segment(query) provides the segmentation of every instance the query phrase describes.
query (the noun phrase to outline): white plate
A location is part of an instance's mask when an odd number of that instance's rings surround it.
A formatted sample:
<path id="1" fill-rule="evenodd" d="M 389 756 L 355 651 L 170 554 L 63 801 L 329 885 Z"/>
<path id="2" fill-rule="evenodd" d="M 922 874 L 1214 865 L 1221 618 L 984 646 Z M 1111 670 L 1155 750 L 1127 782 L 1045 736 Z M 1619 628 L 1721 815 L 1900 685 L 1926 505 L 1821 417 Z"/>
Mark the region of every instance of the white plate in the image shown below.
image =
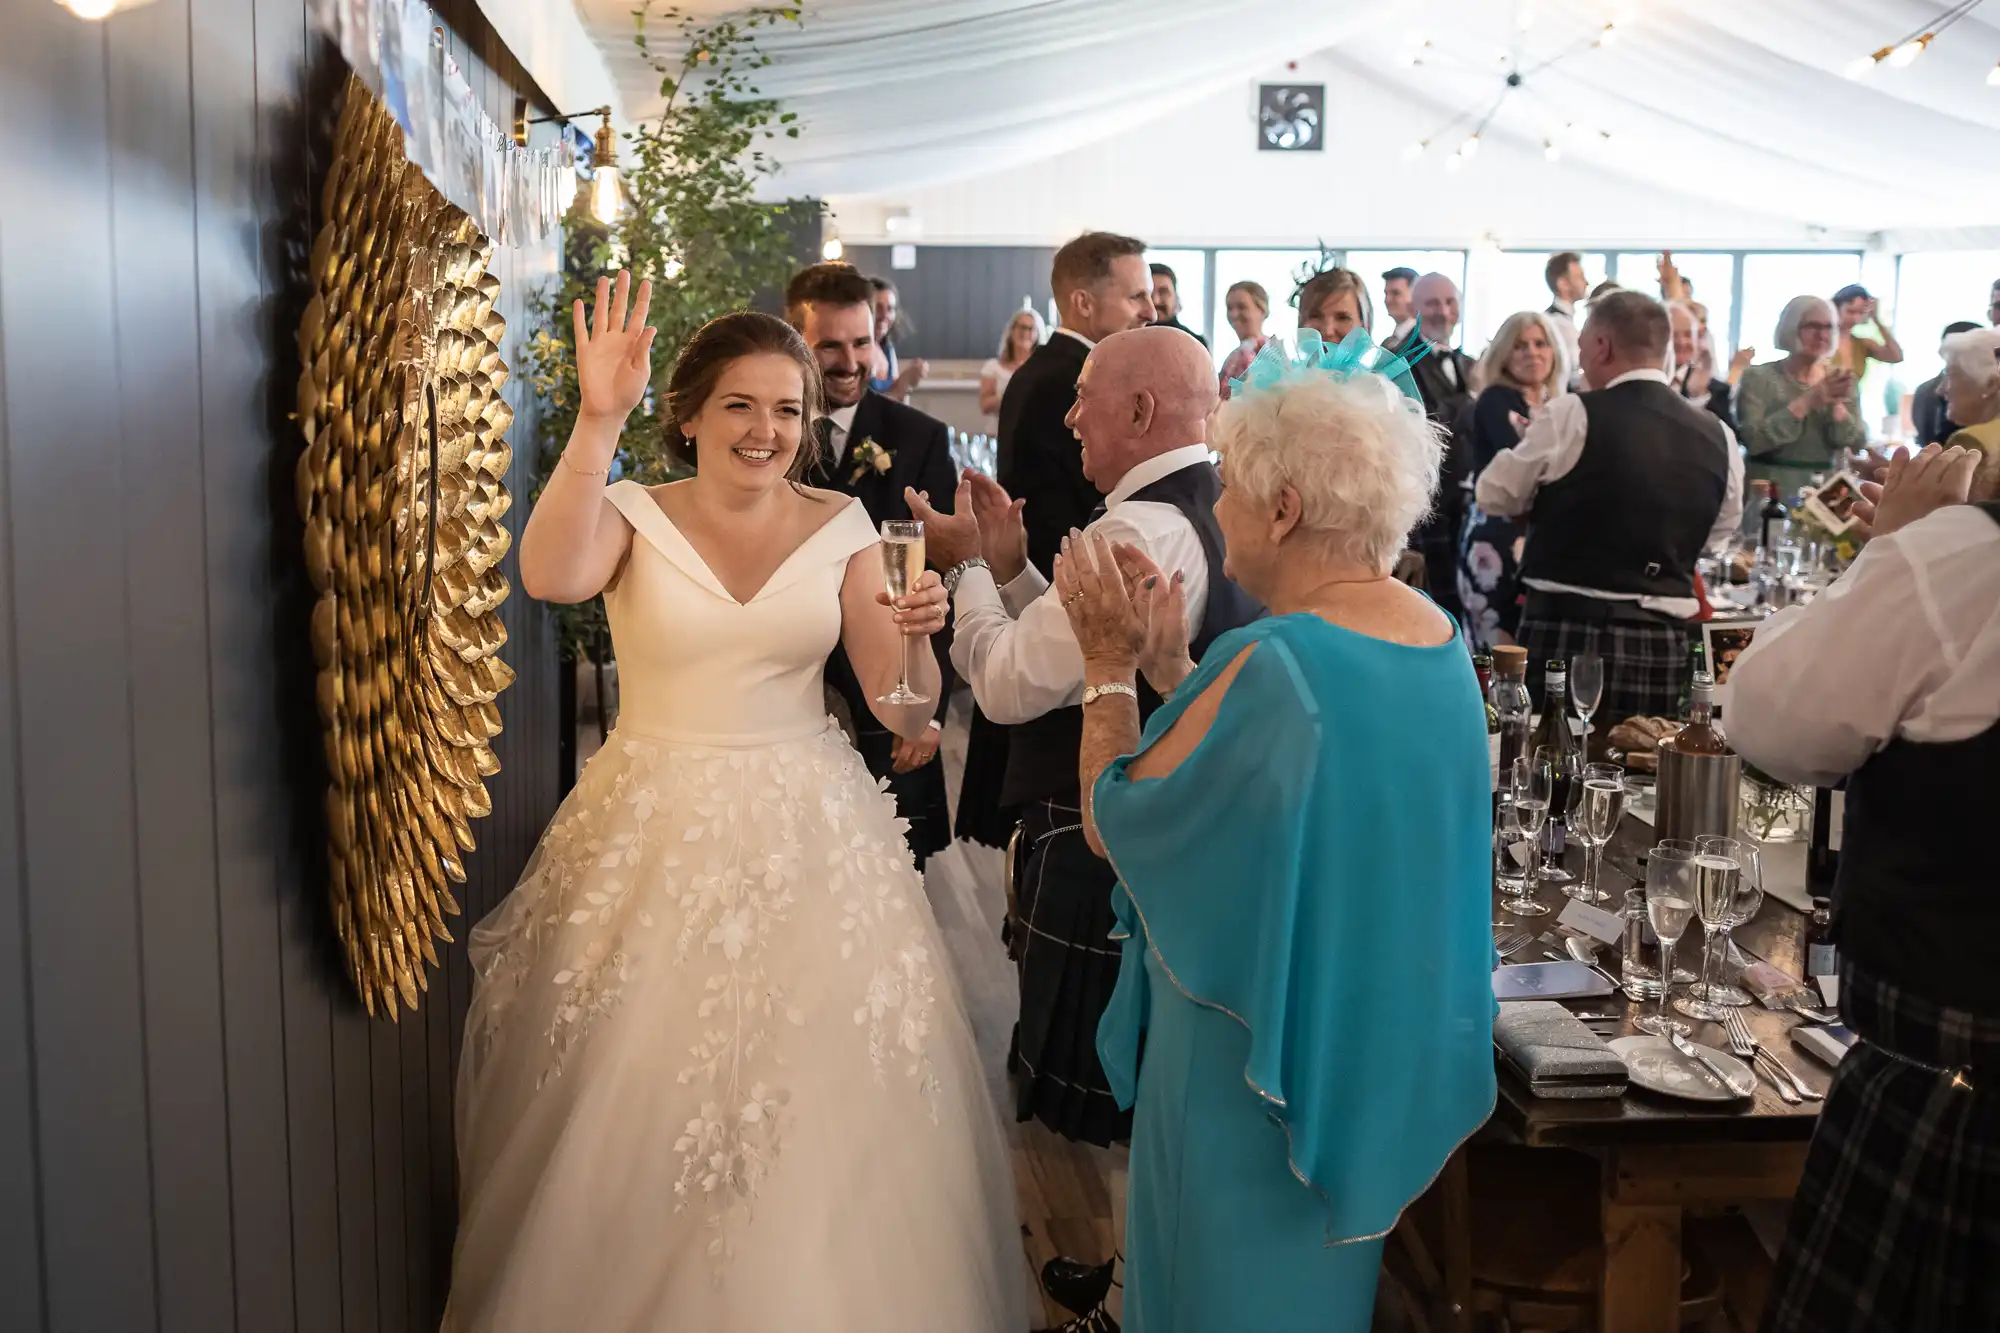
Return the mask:
<path id="1" fill-rule="evenodd" d="M 1606 1045 L 1626 1063 L 1632 1083 L 1655 1093 L 1689 1100 L 1725 1103 L 1739 1100 L 1701 1062 L 1680 1054 L 1664 1036 L 1638 1035 L 1610 1040 Z M 1754 1072 L 1731 1054 L 1694 1042 L 1694 1046 L 1724 1067 L 1737 1071 L 1754 1085 Z"/>

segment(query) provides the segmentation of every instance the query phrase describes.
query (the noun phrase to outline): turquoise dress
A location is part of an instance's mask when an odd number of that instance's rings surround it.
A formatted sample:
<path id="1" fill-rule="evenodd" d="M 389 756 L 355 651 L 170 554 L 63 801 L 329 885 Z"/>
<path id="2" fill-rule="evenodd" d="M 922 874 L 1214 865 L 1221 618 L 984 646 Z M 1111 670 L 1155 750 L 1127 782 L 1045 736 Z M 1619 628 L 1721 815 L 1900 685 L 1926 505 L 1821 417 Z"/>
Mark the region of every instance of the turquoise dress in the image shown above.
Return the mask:
<path id="1" fill-rule="evenodd" d="M 1125 1326 L 1135 1333 L 1307 1333 L 1368 1330 L 1384 1236 L 1493 1107 L 1489 782 L 1484 710 L 1464 647 L 1392 645 L 1301 615 L 1271 618 L 1224 636 L 1146 730 L 1153 742 L 1247 646 L 1252 649 L 1201 745 L 1167 778 L 1133 781 L 1125 758 L 1108 768 L 1094 791 L 1095 820 L 1122 884 L 1115 898 L 1123 954 L 1120 978 L 1097 1039 L 1114 1094 L 1135 1110 L 1126 1238 Z"/>

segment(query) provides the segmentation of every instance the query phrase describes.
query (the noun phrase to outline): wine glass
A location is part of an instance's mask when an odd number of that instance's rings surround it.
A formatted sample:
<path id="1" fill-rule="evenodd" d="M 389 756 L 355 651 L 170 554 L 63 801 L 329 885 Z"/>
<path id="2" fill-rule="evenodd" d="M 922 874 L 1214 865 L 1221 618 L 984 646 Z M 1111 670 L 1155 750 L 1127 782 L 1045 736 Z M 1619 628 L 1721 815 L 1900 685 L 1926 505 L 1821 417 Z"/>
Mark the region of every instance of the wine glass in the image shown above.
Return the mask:
<path id="1" fill-rule="evenodd" d="M 1587 759 L 1590 752 L 1591 719 L 1600 706 L 1604 687 L 1604 662 L 1601 656 L 1592 651 L 1576 655 L 1572 660 L 1569 680 L 1571 696 L 1584 725 L 1583 752 Z"/>
<path id="2" fill-rule="evenodd" d="M 1587 902 L 1606 902 L 1611 896 L 1598 885 L 1603 849 L 1611 839 L 1623 814 L 1629 795 L 1629 788 L 1624 770 L 1616 764 L 1598 763 L 1585 766 L 1573 788 L 1572 804 L 1577 808 L 1571 825 L 1586 851 L 1586 867 L 1582 883 L 1564 890 L 1569 896 Z"/>
<path id="3" fill-rule="evenodd" d="M 1760 848 L 1755 839 L 1738 841 L 1737 852 L 1740 860 L 1744 891 L 1740 895 L 1737 909 L 1718 931 L 1715 948 L 1718 963 L 1716 975 L 1703 983 L 1695 992 L 1701 1000 L 1723 1007 L 1746 1007 L 1754 1001 L 1744 989 L 1721 980 L 1721 965 L 1730 959 L 1732 930 L 1755 918 L 1763 901 Z"/>
<path id="4" fill-rule="evenodd" d="M 1519 757 L 1513 766 L 1523 779 L 1520 785 L 1511 784 L 1503 793 L 1495 828 L 1495 865 L 1496 881 L 1502 891 L 1501 910 L 1524 916 L 1546 915 L 1550 909 L 1532 897 L 1535 848 L 1541 825 L 1546 820 L 1546 804 L 1534 810 L 1523 809 L 1528 803 L 1522 800 L 1528 761 Z"/>
<path id="5" fill-rule="evenodd" d="M 1663 850 L 1680 854 L 1689 859 L 1696 855 L 1699 849 L 1695 839 L 1661 839 L 1656 844 L 1654 849 L 1647 856 L 1656 855 Z M 1674 967 L 1672 975 L 1672 982 L 1689 986 L 1698 980 L 1697 975 L 1686 967 Z"/>
<path id="6" fill-rule="evenodd" d="M 1656 845 L 1647 859 L 1646 899 L 1648 919 L 1660 941 L 1660 988 L 1653 1013 L 1635 1020 L 1637 1030 L 1664 1037 L 1673 1031 L 1687 1036 L 1692 1027 L 1671 1017 L 1665 1008 L 1675 974 L 1674 957 L 1677 945 L 1695 911 L 1693 876 L 1695 852 Z"/>
<path id="7" fill-rule="evenodd" d="M 1685 1016 L 1721 1023 L 1726 1010 L 1702 997 L 1709 987 L 1714 965 L 1714 941 L 1725 923 L 1738 919 L 1747 919 L 1761 903 L 1761 889 L 1749 883 L 1742 871 L 1749 845 L 1720 835 L 1705 835 L 1697 839 L 1698 850 L 1692 862 L 1695 910 L 1703 926 L 1705 948 L 1702 979 L 1698 986 L 1673 1001 L 1673 1007 Z"/>
<path id="8" fill-rule="evenodd" d="M 1530 777 L 1530 801 L 1544 801 L 1544 828 L 1555 823 L 1555 815 L 1560 809 L 1567 820 L 1573 773 L 1571 756 L 1560 746 L 1543 745 L 1536 748 L 1531 758 Z M 1562 866 L 1560 849 L 1550 843 L 1545 832 L 1542 859 L 1535 875 L 1544 882 L 1567 882 L 1573 878 Z"/>
<path id="9" fill-rule="evenodd" d="M 892 520 L 882 522 L 880 546 L 886 585 L 891 598 L 905 598 L 922 577 L 926 560 L 924 529 L 922 522 L 911 520 Z M 877 699 L 878 703 L 895 706 L 925 704 L 932 700 L 911 690 L 908 682 L 909 636 L 903 636 L 898 684 L 892 692 Z"/>

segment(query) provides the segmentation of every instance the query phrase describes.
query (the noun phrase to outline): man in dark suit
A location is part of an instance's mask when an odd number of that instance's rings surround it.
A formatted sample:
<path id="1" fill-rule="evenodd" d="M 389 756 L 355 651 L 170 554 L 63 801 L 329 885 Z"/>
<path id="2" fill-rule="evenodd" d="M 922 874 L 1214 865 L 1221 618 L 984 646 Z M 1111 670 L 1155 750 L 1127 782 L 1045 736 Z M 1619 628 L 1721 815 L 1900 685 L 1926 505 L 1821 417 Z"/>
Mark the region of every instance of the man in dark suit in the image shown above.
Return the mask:
<path id="1" fill-rule="evenodd" d="M 1177 277 L 1172 267 L 1162 263 L 1152 263 L 1149 267 L 1152 283 L 1153 323 L 1157 326 L 1176 328 L 1195 338 L 1205 349 L 1208 345 L 1207 339 L 1181 322 L 1182 304 L 1178 294 Z"/>
<path id="2" fill-rule="evenodd" d="M 1076 399 L 1076 382 L 1091 348 L 1105 336 L 1150 324 L 1155 314 L 1143 241 L 1094 231 L 1077 237 L 1058 250 L 1052 266 L 1052 284 L 1059 311 L 1059 325 L 1013 375 L 1003 397 L 999 418 L 997 479 L 1005 490 L 1024 502 L 1030 561 L 1048 578 L 1062 539 L 1072 529 L 1086 527 L 1103 499 L 1100 491 L 1083 473 L 1080 444 L 1065 420 Z"/>
<path id="3" fill-rule="evenodd" d="M 1436 604 L 1462 622 L 1464 615 L 1457 587 L 1457 549 L 1461 521 L 1467 506 L 1465 491 L 1471 480 L 1469 432 L 1460 430 L 1461 419 L 1475 398 L 1471 383 L 1474 361 L 1454 345 L 1460 318 L 1460 297 L 1457 285 L 1445 275 L 1433 273 L 1420 277 L 1412 287 L 1412 303 L 1419 323 L 1395 350 L 1407 353 L 1428 342 L 1429 350 L 1411 369 L 1428 417 L 1452 433 L 1431 512 L 1413 533 L 1410 544 L 1426 558 L 1426 590 Z"/>
<path id="4" fill-rule="evenodd" d="M 870 281 L 850 265 L 825 262 L 795 274 L 786 291 L 787 319 L 802 333 L 820 368 L 826 411 L 807 434 L 820 451 L 808 478 L 814 484 L 858 497 L 875 523 L 911 519 L 905 489 L 926 493 L 948 508 L 957 485 L 946 424 L 868 387 L 876 327 Z M 933 640 L 943 674 L 932 726 L 921 741 L 907 741 L 879 726 L 841 649 L 828 663 L 827 681 L 845 699 L 857 733 L 857 746 L 875 777 L 887 778 L 901 814 L 910 824 L 909 841 L 918 866 L 952 841 L 943 769 L 937 757 L 953 678 L 949 665 L 950 629 Z"/>

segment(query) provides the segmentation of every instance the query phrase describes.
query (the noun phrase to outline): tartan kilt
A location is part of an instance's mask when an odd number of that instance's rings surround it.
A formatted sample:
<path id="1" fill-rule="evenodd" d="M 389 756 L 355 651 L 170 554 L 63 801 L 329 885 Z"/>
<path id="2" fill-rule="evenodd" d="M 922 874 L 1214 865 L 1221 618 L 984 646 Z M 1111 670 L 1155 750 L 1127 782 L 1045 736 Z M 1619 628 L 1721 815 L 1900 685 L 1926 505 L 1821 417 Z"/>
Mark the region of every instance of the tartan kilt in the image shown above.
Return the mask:
<path id="1" fill-rule="evenodd" d="M 1102 1146 L 1130 1139 L 1131 1112 L 1119 1110 L 1096 1052 L 1097 1028 L 1117 983 L 1122 950 L 1109 938 L 1116 921 L 1111 905 L 1116 873 L 1088 848 L 1077 807 L 1038 800 L 1024 811 L 1022 852 L 1015 867 L 1016 908 L 1010 926 L 1011 944 L 1018 957 L 1021 1003 L 1010 1059 L 1018 1120 L 1036 1119 L 1065 1137 Z"/>
<path id="2" fill-rule="evenodd" d="M 1630 604 L 1532 591 L 1528 590 L 1516 640 L 1528 653 L 1528 685 L 1536 700 L 1544 698 L 1544 666 L 1551 659 L 1566 662 L 1585 652 L 1596 652 L 1605 662 L 1604 691 L 1593 723 L 1597 731 L 1634 714 L 1677 718 L 1689 683 L 1689 624 Z"/>
<path id="3" fill-rule="evenodd" d="M 1840 999 L 1850 1027 L 1862 1038 L 1839 1065 L 1813 1138 L 1761 1325 L 1762 1333 L 1956 1333 L 2000 1329 L 2000 1019 L 1944 1008 L 1848 966 L 1842 969 Z"/>

